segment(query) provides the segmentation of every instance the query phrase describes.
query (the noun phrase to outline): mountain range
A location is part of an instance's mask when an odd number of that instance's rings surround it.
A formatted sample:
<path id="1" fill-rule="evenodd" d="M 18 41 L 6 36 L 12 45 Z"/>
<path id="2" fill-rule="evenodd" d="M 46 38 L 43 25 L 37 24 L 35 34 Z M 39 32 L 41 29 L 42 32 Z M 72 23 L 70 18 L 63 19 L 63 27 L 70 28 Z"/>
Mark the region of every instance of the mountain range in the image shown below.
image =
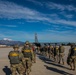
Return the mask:
<path id="1" fill-rule="evenodd" d="M 14 41 L 10 40 L 12 41 L 8 40 L 0 40 L 0 45 L 4 45 L 11 46 L 16 44 L 21 45 L 25 44 L 23 43 L 25 42 L 18 41 Z"/>

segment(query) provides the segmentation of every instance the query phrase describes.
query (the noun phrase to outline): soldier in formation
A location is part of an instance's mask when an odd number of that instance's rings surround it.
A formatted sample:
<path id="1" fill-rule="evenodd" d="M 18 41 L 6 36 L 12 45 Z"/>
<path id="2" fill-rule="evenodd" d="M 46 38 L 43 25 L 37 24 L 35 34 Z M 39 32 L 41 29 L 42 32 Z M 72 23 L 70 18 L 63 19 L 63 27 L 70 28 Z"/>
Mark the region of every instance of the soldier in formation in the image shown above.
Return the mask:
<path id="1" fill-rule="evenodd" d="M 62 44 L 61 46 L 60 44 L 59 49 L 59 63 L 60 65 L 62 59 L 62 63 L 64 66 L 64 58 L 65 52 L 64 54 L 65 50 L 65 49 Z"/>
<path id="2" fill-rule="evenodd" d="M 17 49 L 19 49 L 18 45 L 16 45 L 13 47 L 14 51 L 10 51 L 8 55 L 8 57 L 10 61 L 10 66 L 12 74 L 13 75 L 17 75 L 18 72 L 19 74 L 20 75 L 25 75 L 25 69 L 22 63 L 24 57 L 22 53 L 18 51 L 20 50 Z"/>
<path id="3" fill-rule="evenodd" d="M 75 45 L 71 45 L 71 49 L 69 51 L 69 60 L 70 70 L 75 70 L 76 64 L 76 46 Z"/>
<path id="4" fill-rule="evenodd" d="M 59 50 L 58 46 L 55 45 L 54 50 L 54 61 L 57 62 L 58 62 L 59 58 Z"/>
<path id="5" fill-rule="evenodd" d="M 46 45 L 44 46 L 45 56 L 48 57 L 48 46 Z"/>
<path id="6" fill-rule="evenodd" d="M 30 45 L 29 41 L 26 41 L 23 48 L 22 49 L 20 53 L 19 49 L 18 51 L 19 47 L 20 46 L 16 45 L 13 47 L 14 51 L 10 51 L 8 57 L 10 61 L 10 66 L 12 74 L 13 75 L 17 75 L 17 71 L 19 74 L 20 75 L 25 75 L 25 74 L 29 75 L 29 74 L 31 71 L 32 62 L 34 62 L 35 64 L 36 60 L 36 53 L 35 48 L 31 43 Z M 50 46 L 39 47 L 39 51 L 41 48 L 41 54 L 47 57 L 48 55 L 49 59 L 53 58 L 56 63 L 57 61 L 60 65 L 61 61 L 64 66 L 64 57 L 65 53 L 64 55 L 65 49 L 63 46 L 64 45 L 57 46 L 56 44 L 55 46 L 49 45 Z M 68 56 L 69 56 L 68 60 L 69 60 L 68 64 L 70 65 L 70 70 L 75 70 L 76 65 L 75 67 L 76 63 L 76 46 L 75 45 L 71 45 L 71 48 L 70 48 Z"/>
<path id="7" fill-rule="evenodd" d="M 34 57 L 33 62 L 36 63 L 36 53 L 37 47 L 32 44 L 30 44 L 30 48 L 31 47 L 33 51 L 33 55 Z"/>
<path id="8" fill-rule="evenodd" d="M 31 47 L 30 48 L 30 44 L 29 41 L 26 41 L 23 48 L 22 47 L 22 52 L 24 56 L 24 58 L 23 62 L 26 69 L 26 71 L 27 75 L 29 75 L 29 74 L 31 71 L 32 62 L 34 58 L 33 51 Z"/>

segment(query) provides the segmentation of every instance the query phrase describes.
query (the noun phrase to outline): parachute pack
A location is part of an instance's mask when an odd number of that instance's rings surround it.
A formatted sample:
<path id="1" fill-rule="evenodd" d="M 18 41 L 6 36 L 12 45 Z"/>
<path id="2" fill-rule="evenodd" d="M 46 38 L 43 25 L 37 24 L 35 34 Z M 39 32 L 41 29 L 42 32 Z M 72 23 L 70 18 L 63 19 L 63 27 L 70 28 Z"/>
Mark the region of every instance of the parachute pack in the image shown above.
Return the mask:
<path id="1" fill-rule="evenodd" d="M 73 49 L 76 50 L 76 47 Z"/>
<path id="2" fill-rule="evenodd" d="M 19 56 L 19 52 L 17 52 L 13 51 L 9 53 L 10 63 L 13 64 L 19 64 L 20 62 Z"/>
<path id="3" fill-rule="evenodd" d="M 28 49 L 24 49 L 23 52 L 24 57 L 27 58 L 31 57 L 31 49 L 29 47 Z"/>
<path id="4" fill-rule="evenodd" d="M 13 52 L 8 55 L 14 57 L 19 56 L 19 54 L 15 52 Z"/>
<path id="5" fill-rule="evenodd" d="M 23 51 L 27 53 L 31 52 L 32 51 L 27 49 L 25 50 Z"/>

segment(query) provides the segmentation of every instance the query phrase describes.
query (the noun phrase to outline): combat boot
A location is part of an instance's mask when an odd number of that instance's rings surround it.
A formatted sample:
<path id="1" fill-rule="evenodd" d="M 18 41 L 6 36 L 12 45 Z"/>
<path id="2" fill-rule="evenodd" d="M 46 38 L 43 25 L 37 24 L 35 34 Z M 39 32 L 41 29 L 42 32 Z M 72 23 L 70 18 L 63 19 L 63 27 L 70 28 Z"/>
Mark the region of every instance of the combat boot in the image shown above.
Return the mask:
<path id="1" fill-rule="evenodd" d="M 64 61 L 63 64 L 64 66 Z"/>
<path id="2" fill-rule="evenodd" d="M 75 71 L 75 67 L 71 70 Z"/>
<path id="3" fill-rule="evenodd" d="M 69 69 L 72 70 L 72 68 Z"/>
<path id="4" fill-rule="evenodd" d="M 70 65 L 70 70 L 72 70 L 72 63 L 68 64 Z"/>

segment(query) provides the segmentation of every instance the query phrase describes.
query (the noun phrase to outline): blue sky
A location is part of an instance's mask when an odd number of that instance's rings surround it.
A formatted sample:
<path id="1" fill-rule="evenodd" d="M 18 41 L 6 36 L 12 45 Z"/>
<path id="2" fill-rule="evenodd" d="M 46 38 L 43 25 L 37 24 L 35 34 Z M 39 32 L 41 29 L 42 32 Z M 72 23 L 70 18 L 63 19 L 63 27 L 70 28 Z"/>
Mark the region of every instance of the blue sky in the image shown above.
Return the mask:
<path id="1" fill-rule="evenodd" d="M 38 38 L 39 42 L 76 42 L 76 0 L 0 0 L 0 39 L 6 38 L 14 40 L 23 41 L 29 40 L 30 42 L 34 42 L 34 34 L 37 33 Z"/>

